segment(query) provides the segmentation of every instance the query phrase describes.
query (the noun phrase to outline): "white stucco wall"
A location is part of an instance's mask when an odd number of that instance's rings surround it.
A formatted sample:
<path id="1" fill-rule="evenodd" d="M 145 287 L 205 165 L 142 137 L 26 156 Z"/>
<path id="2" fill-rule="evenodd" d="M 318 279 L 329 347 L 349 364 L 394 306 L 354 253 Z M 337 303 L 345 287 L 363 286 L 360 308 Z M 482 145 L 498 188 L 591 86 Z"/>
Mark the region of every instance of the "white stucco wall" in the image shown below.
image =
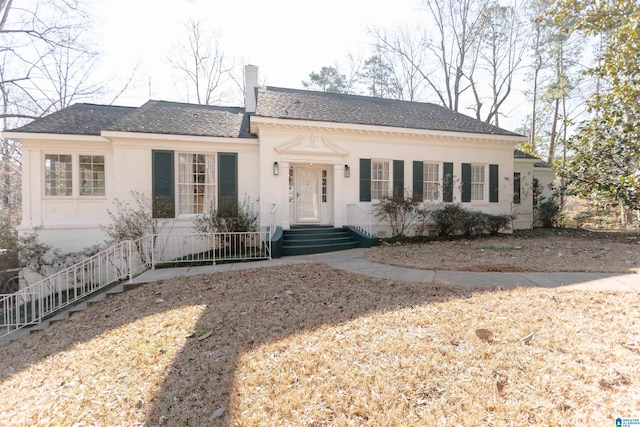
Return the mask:
<path id="1" fill-rule="evenodd" d="M 379 127 L 326 125 L 304 122 L 294 124 L 290 121 L 258 118 L 252 122 L 252 129 L 260 134 L 261 182 L 260 200 L 278 204 L 279 222 L 286 229 L 292 222 L 288 198 L 288 176 L 286 169 L 291 165 L 318 164 L 333 168 L 335 184 L 332 189 L 335 204 L 333 222 L 336 226 L 348 224 L 347 205 L 353 202 L 368 212 L 374 212 L 374 202 L 359 202 L 360 175 L 359 164 L 361 158 L 388 160 L 402 160 L 404 164 L 404 185 L 407 192 L 412 192 L 412 161 L 454 162 L 454 203 L 461 203 L 460 173 L 462 163 L 499 164 L 499 203 L 488 203 L 488 167 L 486 186 L 487 197 L 485 202 L 464 203 L 463 206 L 496 214 L 507 214 L 511 212 L 513 197 L 513 174 L 514 170 L 513 147 L 517 140 L 511 138 L 455 133 L 399 130 L 385 131 Z M 265 228 L 269 221 L 268 210 L 262 209 L 261 223 Z M 376 231 L 385 236 L 388 227 L 384 224 L 377 224 Z M 272 165 L 277 161 L 281 171 L 278 176 L 273 176 Z M 351 177 L 344 177 L 344 165 L 350 166 Z"/>
<path id="2" fill-rule="evenodd" d="M 325 169 L 328 174 L 328 201 L 322 205 L 321 222 L 341 226 L 349 223 L 347 206 L 354 203 L 367 212 L 374 212 L 374 202 L 360 202 L 360 159 L 396 160 L 404 161 L 404 187 L 409 192 L 413 192 L 413 161 L 436 162 L 452 162 L 454 170 L 454 204 L 461 201 L 460 175 L 462 163 L 499 164 L 499 203 L 488 203 L 488 167 L 486 171 L 486 201 L 461 204 L 466 207 L 496 214 L 509 214 L 513 212 L 513 173 L 520 170 L 524 189 L 531 184 L 533 177 L 533 163 L 515 161 L 514 167 L 513 148 L 519 139 L 512 137 L 445 132 L 439 132 L 273 119 L 253 116 L 251 120 L 251 130 L 258 138 L 221 138 L 103 132 L 102 137 L 60 136 L 48 139 L 38 135 L 23 136 L 23 219 L 19 231 L 24 234 L 40 227 L 41 240 L 64 251 L 75 251 L 106 240 L 100 227 L 109 224 L 108 209 L 113 210 L 115 199 L 133 203 L 131 192 L 136 191 L 150 197 L 152 190 L 152 150 L 211 154 L 229 152 L 238 154 L 238 195 L 240 202 L 247 198 L 260 213 L 260 227 L 265 230 L 269 225 L 273 203 L 278 205 L 278 225 L 287 228 L 296 222 L 289 198 L 289 167 Z M 74 197 L 47 197 L 43 195 L 44 153 L 59 154 L 95 154 L 105 156 L 106 192 L 104 197 L 80 197 L 74 192 Z M 178 216 L 172 223 L 173 232 L 187 232 L 191 230 L 193 216 Z M 532 220 L 526 215 L 531 209 L 524 201 L 517 209 L 525 214 L 518 222 L 517 228 L 528 228 Z M 389 235 L 388 226 L 378 223 L 374 230 L 382 236 Z M 278 162 L 280 174 L 273 174 L 273 162 Z M 350 167 L 350 177 L 344 177 L 345 164 Z M 77 164 L 74 168 L 74 180 L 77 175 Z"/>
<path id="3" fill-rule="evenodd" d="M 233 152 L 238 154 L 238 194 L 241 201 L 246 195 L 258 210 L 259 182 L 257 174 L 247 172 L 258 170 L 258 145 L 256 139 L 205 138 L 156 135 L 110 133 L 106 132 L 104 137 L 82 137 L 74 136 L 58 137 L 54 140 L 23 138 L 23 219 L 18 229 L 21 234 L 33 233 L 37 228 L 41 241 L 65 252 L 77 251 L 105 241 L 106 236 L 101 227 L 111 223 L 107 210 L 114 211 L 114 203 L 116 199 L 133 204 L 132 192 L 136 191 L 150 197 L 152 190 L 152 150 L 172 150 L 176 152 L 186 152 L 212 154 L 220 152 Z M 74 195 L 70 197 L 44 197 L 44 154 L 72 154 L 74 159 L 73 174 Z M 105 197 L 82 197 L 77 194 L 77 158 L 79 154 L 105 155 Z M 188 232 L 191 228 L 193 216 L 179 216 L 170 222 L 173 232 Z M 177 196 L 177 181 L 175 192 Z"/>

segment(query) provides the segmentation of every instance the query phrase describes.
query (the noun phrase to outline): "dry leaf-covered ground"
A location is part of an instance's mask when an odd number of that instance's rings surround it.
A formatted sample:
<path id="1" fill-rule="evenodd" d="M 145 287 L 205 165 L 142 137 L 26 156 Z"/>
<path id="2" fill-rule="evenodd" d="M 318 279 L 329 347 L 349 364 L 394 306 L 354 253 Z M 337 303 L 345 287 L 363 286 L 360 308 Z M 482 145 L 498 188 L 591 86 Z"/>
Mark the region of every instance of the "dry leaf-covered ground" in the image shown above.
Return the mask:
<path id="1" fill-rule="evenodd" d="M 404 244 L 384 245 L 369 249 L 364 257 L 372 261 L 397 266 L 429 270 L 528 272 L 640 272 L 640 231 L 596 231 L 559 229 L 555 230 L 544 229 L 517 232 L 512 235 L 445 241 L 435 241 L 423 244 Z"/>
<path id="2" fill-rule="evenodd" d="M 321 264 L 305 264 L 268 269 L 259 269 L 175 279 L 146 285 L 101 302 L 43 331 L 0 348 L 0 424 L 10 426 L 131 426 L 136 425 L 279 426 L 444 425 L 485 426 L 612 425 L 616 417 L 638 416 L 640 394 L 640 301 L 637 294 L 533 289 L 483 291 L 431 284 L 406 283 L 332 270 Z"/>

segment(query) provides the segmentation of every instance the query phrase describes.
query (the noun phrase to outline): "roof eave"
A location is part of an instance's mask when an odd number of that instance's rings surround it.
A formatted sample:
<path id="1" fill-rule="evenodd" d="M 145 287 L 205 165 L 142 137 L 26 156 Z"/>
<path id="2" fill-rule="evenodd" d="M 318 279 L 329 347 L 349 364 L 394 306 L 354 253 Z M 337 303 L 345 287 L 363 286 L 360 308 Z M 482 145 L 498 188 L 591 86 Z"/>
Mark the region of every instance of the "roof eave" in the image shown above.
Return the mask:
<path id="1" fill-rule="evenodd" d="M 20 141 L 23 140 L 40 140 L 67 141 L 104 142 L 108 142 L 110 141 L 102 136 L 79 134 L 67 134 L 49 133 L 27 132 L 19 132 L 5 131 L 1 133 L 3 138 Z"/>
<path id="2" fill-rule="evenodd" d="M 137 132 L 115 131 L 102 131 L 101 135 L 109 140 L 116 139 L 144 139 L 169 140 L 178 142 L 183 141 L 214 141 L 227 140 L 239 143 L 253 143 L 257 138 L 253 136 L 245 137 L 219 136 L 188 135 L 172 134 L 150 133 Z"/>
<path id="3" fill-rule="evenodd" d="M 307 120 L 269 117 L 264 116 L 252 115 L 250 118 L 250 134 L 257 134 L 259 125 L 283 126 L 303 128 L 309 128 L 358 132 L 369 133 L 382 133 L 401 134 L 419 136 L 432 136 L 463 139 L 475 139 L 479 138 L 487 140 L 491 140 L 516 144 L 527 141 L 527 137 L 520 135 L 507 135 L 483 133 L 421 129 L 375 125 L 367 125 L 348 123 L 331 122 Z"/>

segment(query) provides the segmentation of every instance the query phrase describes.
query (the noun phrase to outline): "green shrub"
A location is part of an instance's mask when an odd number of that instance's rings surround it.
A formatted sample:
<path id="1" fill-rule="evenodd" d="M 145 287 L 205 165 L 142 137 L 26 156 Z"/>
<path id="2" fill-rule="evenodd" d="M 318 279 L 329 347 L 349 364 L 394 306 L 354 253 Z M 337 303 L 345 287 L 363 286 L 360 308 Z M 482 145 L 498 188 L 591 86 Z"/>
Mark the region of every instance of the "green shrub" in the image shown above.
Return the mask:
<path id="1" fill-rule="evenodd" d="M 486 232 L 492 234 L 496 234 L 501 230 L 508 229 L 511 224 L 512 218 L 510 215 L 498 215 L 490 214 L 465 208 L 459 205 L 446 205 L 434 210 L 431 214 L 440 236 L 444 237 L 459 233 L 469 236 Z"/>
<path id="2" fill-rule="evenodd" d="M 466 236 L 470 236 L 473 234 L 483 233 L 482 232 L 484 228 L 485 220 L 485 214 L 481 212 L 462 208 L 458 215 L 457 220 L 457 229 L 461 232 Z"/>
<path id="3" fill-rule="evenodd" d="M 445 205 L 434 210 L 431 214 L 438 232 L 438 235 L 443 237 L 451 235 L 460 230 L 460 226 L 461 218 L 465 215 L 467 210 L 459 205 L 455 204 L 451 204 L 449 205 Z"/>
<path id="4" fill-rule="evenodd" d="M 484 228 L 489 234 L 494 235 L 498 234 L 502 230 L 508 229 L 511 225 L 513 218 L 511 215 L 502 215 L 488 214 L 484 214 Z"/>
<path id="5" fill-rule="evenodd" d="M 561 221 L 561 212 L 560 207 L 557 202 L 555 197 L 540 202 L 535 208 L 535 217 L 536 221 L 541 223 L 543 227 L 547 228 L 551 228 L 557 226 Z"/>

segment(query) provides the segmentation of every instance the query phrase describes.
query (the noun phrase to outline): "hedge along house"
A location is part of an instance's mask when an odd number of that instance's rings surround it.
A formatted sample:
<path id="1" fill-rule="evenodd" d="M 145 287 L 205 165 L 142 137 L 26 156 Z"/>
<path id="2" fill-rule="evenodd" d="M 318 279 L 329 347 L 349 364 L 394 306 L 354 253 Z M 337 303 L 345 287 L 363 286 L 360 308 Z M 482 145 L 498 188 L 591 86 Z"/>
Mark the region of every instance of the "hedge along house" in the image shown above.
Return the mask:
<path id="1" fill-rule="evenodd" d="M 174 218 L 173 232 L 191 231 L 193 217 L 209 211 L 210 206 L 227 213 L 237 202 L 248 201 L 258 210 L 261 229 L 269 227 L 273 206 L 277 206 L 278 225 L 286 230 L 296 225 L 328 225 L 338 228 L 349 224 L 349 204 L 371 213 L 380 197 L 394 193 L 419 194 L 426 204 L 457 203 L 490 213 L 507 214 L 514 212 L 514 179 L 520 172 L 521 186 L 536 173 L 532 159 L 514 157 L 514 145 L 524 141 L 525 137 L 432 104 L 271 87 L 258 87 L 257 67 L 246 66 L 245 108 L 196 105 L 152 100 L 138 108 L 83 104 L 77 104 L 2 134 L 23 143 L 23 185 L 21 234 L 39 229 L 41 240 L 65 251 L 78 250 L 106 239 L 100 226 L 109 223 L 115 200 L 132 202 L 132 191 L 152 197 L 154 216 Z M 524 216 L 515 226 L 531 227 L 532 198 L 521 197 L 517 204 Z M 374 221 L 373 232 L 382 237 L 389 235 L 388 225 Z"/>

